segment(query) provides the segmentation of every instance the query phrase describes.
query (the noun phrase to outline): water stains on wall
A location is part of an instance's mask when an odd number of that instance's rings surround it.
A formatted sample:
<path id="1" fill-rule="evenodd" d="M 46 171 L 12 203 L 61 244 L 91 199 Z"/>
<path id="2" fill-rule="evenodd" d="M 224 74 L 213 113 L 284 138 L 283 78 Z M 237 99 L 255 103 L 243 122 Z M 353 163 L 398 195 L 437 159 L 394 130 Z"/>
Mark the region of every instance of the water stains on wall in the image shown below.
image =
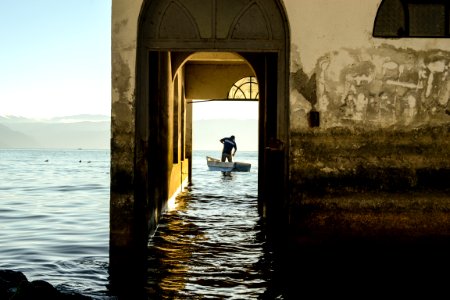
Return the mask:
<path id="1" fill-rule="evenodd" d="M 450 53 L 439 50 L 420 51 L 384 45 L 376 48 L 362 49 L 345 48 L 327 53 L 318 59 L 314 72 L 308 76 L 300 69 L 291 75 L 291 125 L 290 178 L 293 187 L 291 200 L 296 202 L 306 195 L 336 193 L 353 191 L 408 190 L 423 188 L 446 189 L 450 174 L 449 144 L 450 124 Z M 311 126 L 307 116 L 315 110 L 320 116 L 320 126 Z"/>
<path id="2" fill-rule="evenodd" d="M 432 123 L 439 124 L 450 122 L 450 77 L 449 73 L 450 63 L 450 53 L 438 50 L 420 51 L 409 49 L 400 49 L 385 45 L 377 48 L 359 49 L 340 49 L 322 56 L 317 62 L 314 74 L 308 77 L 300 70 L 290 75 L 294 91 L 298 91 L 309 104 L 301 103 L 301 96 L 292 102 L 292 127 L 298 129 L 305 128 L 306 123 L 295 119 L 302 116 L 297 111 L 302 110 L 302 114 L 307 114 L 309 109 L 318 111 L 321 116 L 321 127 L 325 128 L 345 126 L 363 126 L 367 128 L 410 127 L 421 126 Z M 311 81 L 316 83 L 315 89 L 311 88 Z M 318 94 L 311 93 L 316 90 Z"/>

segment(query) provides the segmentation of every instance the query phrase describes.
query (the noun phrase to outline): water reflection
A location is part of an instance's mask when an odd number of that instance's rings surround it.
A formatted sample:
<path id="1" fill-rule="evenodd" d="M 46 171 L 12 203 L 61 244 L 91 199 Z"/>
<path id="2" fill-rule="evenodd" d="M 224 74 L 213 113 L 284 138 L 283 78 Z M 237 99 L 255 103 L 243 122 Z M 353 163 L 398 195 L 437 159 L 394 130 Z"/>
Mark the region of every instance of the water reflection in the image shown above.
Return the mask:
<path id="1" fill-rule="evenodd" d="M 264 225 L 257 213 L 256 185 L 248 184 L 249 179 L 254 180 L 254 178 L 240 174 L 211 177 L 207 186 L 193 186 L 176 198 L 177 209 L 169 212 L 163 217 L 155 234 L 149 241 L 148 271 L 147 292 L 150 299 L 224 299 L 260 299 L 264 298 L 270 285 L 273 269 L 273 262 L 267 249 L 264 231 Z"/>
<path id="2" fill-rule="evenodd" d="M 154 236 L 149 239 L 147 258 L 145 291 L 141 298 L 123 298 L 126 299 L 290 299 L 343 297 L 347 299 L 351 296 L 360 299 L 377 297 L 381 299 L 395 295 L 401 299 L 419 289 L 430 291 L 448 289 L 450 260 L 450 241 L 430 238 L 422 241 L 405 241 L 387 237 L 380 239 L 356 239 L 349 235 L 340 236 L 336 234 L 339 223 L 328 219 L 328 225 L 323 227 L 326 231 L 309 232 L 307 227 L 299 227 L 294 231 L 268 230 L 257 212 L 257 173 L 235 173 L 230 176 L 205 171 L 194 164 L 194 184 L 175 199 L 176 209 L 168 212 L 164 215 Z M 345 233 L 352 228 L 340 227 Z M 426 284 L 431 278 L 432 284 Z"/>

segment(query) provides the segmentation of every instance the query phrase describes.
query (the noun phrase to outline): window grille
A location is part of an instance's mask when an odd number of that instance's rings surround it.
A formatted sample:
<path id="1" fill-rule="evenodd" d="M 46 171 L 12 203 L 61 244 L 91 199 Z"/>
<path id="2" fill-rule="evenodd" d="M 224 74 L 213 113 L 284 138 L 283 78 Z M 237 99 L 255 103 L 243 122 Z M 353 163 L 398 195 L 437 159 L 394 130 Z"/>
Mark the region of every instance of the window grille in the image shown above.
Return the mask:
<path id="1" fill-rule="evenodd" d="M 373 37 L 400 38 L 405 37 L 416 38 L 446 38 L 450 37 L 450 1 L 446 0 L 383 0 L 379 6 L 374 24 Z"/>
<path id="2" fill-rule="evenodd" d="M 257 100 L 259 97 L 259 91 L 258 84 L 256 78 L 257 77 L 249 76 L 251 77 L 246 77 L 239 80 L 235 83 L 233 85 L 230 90 L 228 94 L 228 99 L 240 99 Z"/>

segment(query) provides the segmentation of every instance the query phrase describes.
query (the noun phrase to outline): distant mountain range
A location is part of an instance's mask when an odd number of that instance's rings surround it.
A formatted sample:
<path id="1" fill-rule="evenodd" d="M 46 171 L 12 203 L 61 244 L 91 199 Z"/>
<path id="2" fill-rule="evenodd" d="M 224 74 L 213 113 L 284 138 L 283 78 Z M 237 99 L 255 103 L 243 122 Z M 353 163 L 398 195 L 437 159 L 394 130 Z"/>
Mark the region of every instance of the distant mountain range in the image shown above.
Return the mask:
<path id="1" fill-rule="evenodd" d="M 89 149 L 108 149 L 110 142 L 110 117 L 101 115 L 76 115 L 42 120 L 38 120 L 14 116 L 0 116 L 0 148 L 46 148 L 65 149 L 69 148 L 74 149 L 80 148 Z"/>
<path id="2" fill-rule="evenodd" d="M 75 115 L 70 116 L 39 120 L 13 116 L 0 116 L 0 148 L 33 148 L 76 149 L 80 148 L 87 149 L 109 149 L 110 145 L 110 117 L 103 115 Z M 219 154 L 223 146 L 219 141 L 222 137 L 235 135 L 239 151 L 257 151 L 258 135 L 257 129 L 258 125 L 257 120 L 244 120 L 220 119 L 218 120 L 200 120 L 194 121 L 193 128 L 193 146 L 194 150 L 217 150 Z"/>

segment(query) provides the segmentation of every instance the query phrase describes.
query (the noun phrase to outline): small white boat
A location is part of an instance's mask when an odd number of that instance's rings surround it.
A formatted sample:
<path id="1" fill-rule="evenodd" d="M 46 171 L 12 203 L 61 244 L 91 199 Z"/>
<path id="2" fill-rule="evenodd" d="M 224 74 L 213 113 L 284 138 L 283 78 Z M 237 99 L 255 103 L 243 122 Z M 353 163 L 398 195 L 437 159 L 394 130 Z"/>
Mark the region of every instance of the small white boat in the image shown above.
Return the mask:
<path id="1" fill-rule="evenodd" d="M 207 156 L 207 163 L 209 170 L 215 171 L 230 172 L 249 172 L 251 167 L 251 163 L 237 162 L 222 162 L 218 159 Z"/>

